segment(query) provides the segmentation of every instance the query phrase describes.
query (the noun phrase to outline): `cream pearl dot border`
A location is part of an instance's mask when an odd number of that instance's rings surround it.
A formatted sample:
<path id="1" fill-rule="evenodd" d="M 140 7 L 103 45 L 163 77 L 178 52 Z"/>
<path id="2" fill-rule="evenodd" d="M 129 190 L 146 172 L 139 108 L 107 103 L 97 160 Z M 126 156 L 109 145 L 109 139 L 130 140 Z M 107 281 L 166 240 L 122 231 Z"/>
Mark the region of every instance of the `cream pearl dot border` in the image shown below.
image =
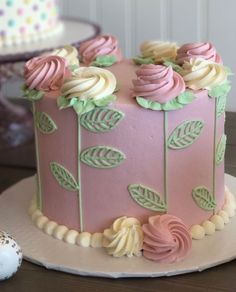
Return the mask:
<path id="1" fill-rule="evenodd" d="M 205 237 L 205 235 L 211 235 L 215 233 L 215 231 L 218 231 L 224 229 L 225 225 L 229 222 L 231 217 L 235 216 L 236 204 L 235 198 L 234 196 L 230 191 L 226 185 L 225 188 L 225 201 L 223 206 L 222 209 L 212 216 L 207 220 L 200 224 L 193 225 L 190 229 L 190 233 L 192 238 L 197 240 L 201 239 Z"/>
<path id="2" fill-rule="evenodd" d="M 64 225 L 60 225 L 54 221 L 49 220 L 48 217 L 44 216 L 42 212 L 37 208 L 35 199 L 33 199 L 29 209 L 29 213 L 34 224 L 45 233 L 57 239 L 62 240 L 70 244 L 76 244 L 83 247 L 91 247 L 98 248 L 102 247 L 103 235 L 102 233 L 97 233 L 91 234 L 88 232 L 83 232 L 79 233 L 78 231 L 68 228 Z"/>

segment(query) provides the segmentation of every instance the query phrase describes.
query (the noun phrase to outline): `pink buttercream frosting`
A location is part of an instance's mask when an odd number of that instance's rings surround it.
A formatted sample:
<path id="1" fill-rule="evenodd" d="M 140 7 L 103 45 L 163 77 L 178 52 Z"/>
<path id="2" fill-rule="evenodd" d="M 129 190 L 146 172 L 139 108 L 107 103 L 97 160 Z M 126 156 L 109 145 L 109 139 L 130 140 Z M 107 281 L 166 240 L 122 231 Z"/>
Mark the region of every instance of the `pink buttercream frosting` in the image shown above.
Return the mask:
<path id="1" fill-rule="evenodd" d="M 116 38 L 110 35 L 102 35 L 90 40 L 85 42 L 80 45 L 79 50 L 79 55 L 81 59 L 82 62 L 86 65 L 87 65 L 96 60 L 96 57 L 100 56 L 109 55 L 113 55 L 117 58 L 116 59 L 118 62 L 122 60 L 122 56 L 120 48 L 118 46 L 118 42 Z"/>
<path id="2" fill-rule="evenodd" d="M 134 90 L 134 95 L 144 97 L 157 102 L 161 103 L 165 103 L 173 99 L 177 96 L 185 91 L 185 84 L 183 78 L 170 67 L 159 65 L 147 64 L 149 65 L 143 65 L 136 71 L 137 79 L 133 80 Z"/>
<path id="3" fill-rule="evenodd" d="M 182 64 L 186 61 L 188 61 L 192 58 L 200 58 L 218 63 L 222 63 L 222 59 L 221 58 L 217 53 L 215 48 L 211 43 L 205 42 L 207 43 L 189 43 L 182 45 L 179 49 L 178 48 L 176 61 L 180 64 Z"/>
<path id="4" fill-rule="evenodd" d="M 65 59 L 61 57 L 57 56 L 39 56 L 41 57 L 36 57 L 26 62 L 25 67 L 25 82 L 29 89 L 34 89 L 45 92 L 56 92 L 60 91 L 65 79 L 71 75 L 70 71 L 67 67 L 67 63 Z"/>
<path id="5" fill-rule="evenodd" d="M 167 214 L 163 214 L 165 215 L 160 215 L 149 217 L 148 223 L 143 225 L 142 227 L 144 234 L 143 255 L 148 259 L 162 263 L 170 263 L 177 262 L 181 260 L 187 255 L 191 248 L 192 244 L 192 240 L 187 228 L 181 219 L 175 216 Z"/>

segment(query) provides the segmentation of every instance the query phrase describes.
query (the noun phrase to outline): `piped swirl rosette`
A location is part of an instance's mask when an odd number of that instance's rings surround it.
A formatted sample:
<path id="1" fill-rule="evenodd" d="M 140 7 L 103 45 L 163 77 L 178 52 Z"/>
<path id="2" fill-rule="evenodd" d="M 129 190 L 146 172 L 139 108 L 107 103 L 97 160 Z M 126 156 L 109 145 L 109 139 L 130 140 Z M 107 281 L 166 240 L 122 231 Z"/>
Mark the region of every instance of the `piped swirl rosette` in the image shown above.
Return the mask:
<path id="1" fill-rule="evenodd" d="M 176 59 L 177 63 L 182 64 L 186 61 L 190 61 L 190 59 L 197 58 L 201 58 L 210 61 L 218 63 L 222 63 L 222 61 L 221 57 L 217 53 L 215 47 L 210 43 L 207 42 L 203 43 L 188 43 L 181 46 L 178 50 Z"/>
<path id="2" fill-rule="evenodd" d="M 63 47 L 55 50 L 50 54 L 58 56 L 65 58 L 67 61 L 69 66 L 79 66 L 78 52 L 76 48 L 77 47 L 69 46 L 71 45 L 67 45 Z"/>
<path id="3" fill-rule="evenodd" d="M 66 79 L 62 88 L 62 94 L 68 99 L 77 98 L 80 100 L 98 100 L 108 96 L 112 94 L 116 87 L 116 79 L 114 75 L 108 70 L 96 67 L 80 67 L 70 78 Z"/>
<path id="4" fill-rule="evenodd" d="M 185 82 L 187 87 L 192 89 L 194 90 L 205 89 L 210 90 L 215 86 L 223 84 L 227 79 L 228 73 L 226 69 L 223 65 L 197 58 L 198 59 L 190 59 L 190 61 L 183 64 L 183 69 L 181 72 L 181 74 Z"/>
<path id="5" fill-rule="evenodd" d="M 118 46 L 118 42 L 116 38 L 110 35 L 102 35 L 90 40 L 82 43 L 79 48 L 79 55 L 82 62 L 86 65 L 88 65 L 95 61 L 97 57 L 102 56 L 112 56 L 114 57 L 116 62 L 117 62 L 121 61 L 122 57 L 121 51 L 119 47 Z"/>
<path id="6" fill-rule="evenodd" d="M 124 216 L 115 220 L 110 229 L 104 230 L 103 237 L 103 245 L 106 249 L 109 254 L 115 257 L 127 256 L 130 257 L 135 255 L 137 256 L 141 255 L 141 251 L 143 243 L 143 234 L 141 226 L 139 221 L 135 218 L 129 217 Z"/>
<path id="7" fill-rule="evenodd" d="M 170 67 L 159 65 L 147 64 L 149 65 L 143 65 L 136 71 L 137 79 L 133 80 L 133 84 L 134 96 L 139 96 L 161 103 L 165 103 L 173 99 L 177 96 L 185 91 L 185 84 L 183 78 Z"/>
<path id="8" fill-rule="evenodd" d="M 165 215 L 160 215 L 149 217 L 148 223 L 143 225 L 142 228 L 144 233 L 143 256 L 150 260 L 156 261 L 162 263 L 171 263 L 181 261 L 189 252 L 192 246 L 192 242 L 190 234 L 187 228 L 180 218 L 167 214 L 163 214 Z"/>
<path id="9" fill-rule="evenodd" d="M 174 60 L 175 60 L 177 53 L 177 47 L 175 43 L 159 41 L 146 41 L 141 44 L 140 49 L 142 56 L 146 58 L 151 58 L 154 62 L 156 64 L 162 63 L 165 59 Z"/>
<path id="10" fill-rule="evenodd" d="M 35 90 L 50 93 L 56 92 L 60 91 L 65 79 L 72 75 L 67 67 L 67 63 L 65 59 L 61 57 L 57 56 L 39 56 L 41 57 L 36 57 L 26 62 L 24 70 L 25 80 L 26 85 L 29 90 Z"/>

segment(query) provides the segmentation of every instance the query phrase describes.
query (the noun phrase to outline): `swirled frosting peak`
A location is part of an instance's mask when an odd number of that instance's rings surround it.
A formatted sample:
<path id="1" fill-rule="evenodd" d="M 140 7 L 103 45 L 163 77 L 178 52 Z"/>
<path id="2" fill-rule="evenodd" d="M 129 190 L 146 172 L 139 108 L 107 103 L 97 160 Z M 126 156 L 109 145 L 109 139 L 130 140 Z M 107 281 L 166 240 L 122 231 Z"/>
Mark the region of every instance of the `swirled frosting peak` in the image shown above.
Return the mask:
<path id="1" fill-rule="evenodd" d="M 149 217 L 148 223 L 143 225 L 142 227 L 144 234 L 143 255 L 148 259 L 162 263 L 170 263 L 177 262 L 181 260 L 187 255 L 191 248 L 192 244 L 191 236 L 187 228 L 184 224 L 181 219 L 175 216 L 167 214 L 163 214 L 165 215 L 160 215 Z"/>
<path id="2" fill-rule="evenodd" d="M 186 61 L 188 61 L 192 58 L 200 58 L 218 63 L 222 63 L 221 57 L 217 54 L 215 47 L 210 43 L 208 42 L 204 42 L 206 43 L 200 42 L 202 43 L 189 43 L 182 45 L 179 49 L 178 48 L 176 61 L 180 64 L 182 64 Z"/>
<path id="3" fill-rule="evenodd" d="M 219 85 L 223 83 L 227 80 L 228 73 L 224 66 L 220 64 L 212 62 L 197 58 L 198 59 L 191 59 L 183 64 L 183 70 L 180 72 L 186 84 L 186 86 L 194 90 L 205 89 L 211 90 L 213 87 Z"/>
<path id="4" fill-rule="evenodd" d="M 63 85 L 62 90 L 63 95 L 70 99 L 76 97 L 81 100 L 91 99 L 96 100 L 103 98 L 112 94 L 116 87 L 116 79 L 114 75 L 108 70 L 96 67 L 79 67 L 75 72 L 70 78 L 66 79 Z"/>
<path id="5" fill-rule="evenodd" d="M 120 257 L 126 255 L 130 257 L 134 255 L 138 256 L 141 255 L 141 251 L 143 243 L 143 234 L 142 229 L 140 223 L 137 219 L 130 217 L 123 217 L 117 218 L 109 229 L 104 230 L 103 237 L 104 235 L 103 245 L 107 250 L 109 254 L 115 257 Z"/>
<path id="6" fill-rule="evenodd" d="M 63 47 L 55 50 L 52 52 L 52 56 L 53 55 L 59 56 L 65 58 L 70 66 L 75 66 L 73 65 L 79 66 L 78 52 L 76 48 L 77 47 L 69 46 L 71 45 L 67 45 Z"/>
<path id="7" fill-rule="evenodd" d="M 26 62 L 24 75 L 25 75 L 26 84 L 30 90 L 34 89 L 45 92 L 51 92 L 60 91 L 65 79 L 70 76 L 70 72 L 67 67 L 67 63 L 65 59 L 61 57 L 52 55 L 50 56 L 44 56 L 36 57 Z"/>
<path id="8" fill-rule="evenodd" d="M 157 102 L 161 103 L 165 103 L 173 99 L 177 96 L 185 91 L 185 84 L 183 78 L 170 67 L 159 65 L 147 64 L 149 65 L 143 65 L 136 71 L 137 79 L 133 81 L 134 91 L 134 95 L 144 97 Z"/>
<path id="9" fill-rule="evenodd" d="M 175 60 L 177 53 L 177 47 L 175 43 L 159 41 L 146 41 L 141 44 L 140 49 L 141 53 L 143 57 L 148 57 L 152 58 L 155 64 L 163 63 L 164 59 L 168 59 Z"/>
<path id="10" fill-rule="evenodd" d="M 119 47 L 118 48 L 118 43 L 117 39 L 113 36 L 109 35 L 101 35 L 93 39 L 82 43 L 79 48 L 79 55 L 81 59 L 81 60 L 85 65 L 89 65 L 91 63 L 96 60 L 96 57 L 101 56 L 113 56 L 115 57 L 117 62 L 121 61 L 122 57 L 121 51 Z"/>

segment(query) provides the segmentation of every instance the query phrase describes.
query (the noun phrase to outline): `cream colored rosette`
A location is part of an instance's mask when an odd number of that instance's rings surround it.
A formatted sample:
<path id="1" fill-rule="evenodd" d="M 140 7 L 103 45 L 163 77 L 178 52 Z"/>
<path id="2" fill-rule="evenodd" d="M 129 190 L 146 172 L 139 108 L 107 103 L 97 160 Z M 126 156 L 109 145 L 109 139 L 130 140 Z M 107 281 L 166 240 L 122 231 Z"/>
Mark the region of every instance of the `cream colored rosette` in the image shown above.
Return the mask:
<path id="1" fill-rule="evenodd" d="M 96 67 L 79 67 L 75 72 L 70 78 L 66 79 L 62 88 L 62 93 L 66 98 L 71 99 L 74 97 L 80 100 L 97 100 L 101 99 L 110 95 L 115 91 L 116 85 L 116 79 L 114 75 L 108 70 Z"/>
<path id="2" fill-rule="evenodd" d="M 199 58 L 195 58 L 197 59 L 190 59 L 190 61 L 184 63 L 183 66 L 183 70 L 179 72 L 182 76 L 185 82 L 187 87 L 192 89 L 194 90 L 205 89 L 209 90 L 216 86 L 221 84 L 225 82 L 228 74 L 227 71 L 223 65 L 209 61 Z"/>
<path id="3" fill-rule="evenodd" d="M 52 53 L 52 55 L 56 55 L 65 58 L 67 61 L 69 66 L 76 66 L 78 67 L 79 65 L 78 52 L 76 48 L 72 46 L 68 45 L 67 45 L 63 47 L 55 50 Z"/>
<path id="4" fill-rule="evenodd" d="M 143 243 L 143 232 L 140 223 L 137 219 L 131 217 L 127 218 L 126 216 L 117 218 L 109 229 L 104 230 L 103 237 L 103 245 L 107 250 L 109 254 L 115 257 L 119 257 L 127 255 L 129 257 L 134 255 L 138 256 L 141 255 L 141 251 Z"/>
<path id="5" fill-rule="evenodd" d="M 168 59 L 175 60 L 175 59 L 177 55 L 177 46 L 175 43 L 158 41 L 146 41 L 141 44 L 140 49 L 142 56 L 146 58 L 147 57 L 148 57 L 152 58 L 155 64 L 163 63 L 164 59 Z"/>

